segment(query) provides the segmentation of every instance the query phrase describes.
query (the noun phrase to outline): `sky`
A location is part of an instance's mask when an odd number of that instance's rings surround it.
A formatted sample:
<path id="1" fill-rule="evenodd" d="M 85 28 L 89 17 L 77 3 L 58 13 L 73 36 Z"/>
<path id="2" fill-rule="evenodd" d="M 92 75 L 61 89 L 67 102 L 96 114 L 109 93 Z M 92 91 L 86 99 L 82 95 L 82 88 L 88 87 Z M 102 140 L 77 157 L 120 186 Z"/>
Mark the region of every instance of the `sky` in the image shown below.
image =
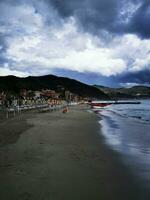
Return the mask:
<path id="1" fill-rule="evenodd" d="M 51 74 L 73 78 L 88 84 L 96 84 L 116 87 L 138 85 L 150 85 L 150 0 L 0 0 L 0 76 L 13 75 L 21 77 Z"/>

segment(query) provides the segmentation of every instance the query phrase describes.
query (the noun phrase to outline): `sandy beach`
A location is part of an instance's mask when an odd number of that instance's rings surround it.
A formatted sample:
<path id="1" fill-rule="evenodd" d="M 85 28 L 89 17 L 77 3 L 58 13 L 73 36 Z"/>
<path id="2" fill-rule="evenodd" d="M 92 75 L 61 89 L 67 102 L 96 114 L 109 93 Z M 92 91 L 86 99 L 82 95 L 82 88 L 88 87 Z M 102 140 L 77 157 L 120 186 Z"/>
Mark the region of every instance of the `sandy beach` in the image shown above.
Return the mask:
<path id="1" fill-rule="evenodd" d="M 131 200 L 144 200 L 149 199 L 145 191 L 140 186 L 127 168 L 121 164 L 118 155 L 105 146 L 98 121 L 96 113 L 88 112 L 88 107 L 84 106 L 76 106 L 69 108 L 69 112 L 64 114 L 60 111 L 43 113 L 31 112 L 22 114 L 10 119 L 4 120 L 0 122 L 0 199 L 3 200 L 89 200 Z"/>

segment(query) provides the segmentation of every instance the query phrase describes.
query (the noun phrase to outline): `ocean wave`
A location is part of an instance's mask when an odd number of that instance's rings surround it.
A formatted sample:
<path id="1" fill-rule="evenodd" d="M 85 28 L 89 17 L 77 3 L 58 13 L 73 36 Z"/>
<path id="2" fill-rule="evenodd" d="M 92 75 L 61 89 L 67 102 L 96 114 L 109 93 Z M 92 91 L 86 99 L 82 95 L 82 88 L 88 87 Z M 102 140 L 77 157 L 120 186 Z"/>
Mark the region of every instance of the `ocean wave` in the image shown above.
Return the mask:
<path id="1" fill-rule="evenodd" d="M 134 106 L 136 105 L 114 105 L 111 107 L 107 109 L 107 110 L 123 117 L 129 118 L 137 120 L 139 120 L 139 122 L 144 123 L 149 123 L 150 121 L 150 101 L 142 101 L 141 104 Z"/>

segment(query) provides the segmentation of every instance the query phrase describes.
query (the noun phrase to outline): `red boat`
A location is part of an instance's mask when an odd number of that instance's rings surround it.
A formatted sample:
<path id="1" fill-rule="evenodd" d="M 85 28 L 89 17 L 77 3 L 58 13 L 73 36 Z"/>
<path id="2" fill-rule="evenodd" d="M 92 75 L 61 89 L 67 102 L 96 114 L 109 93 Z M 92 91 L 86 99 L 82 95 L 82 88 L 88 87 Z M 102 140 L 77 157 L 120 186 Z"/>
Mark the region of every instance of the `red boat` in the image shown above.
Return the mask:
<path id="1" fill-rule="evenodd" d="M 113 104 L 114 103 L 108 102 L 91 102 L 90 104 L 93 109 L 99 109 L 107 107 Z"/>
<path id="2" fill-rule="evenodd" d="M 91 101 L 93 102 L 89 102 L 89 104 L 91 107 L 91 108 L 96 110 L 106 108 L 113 104 L 139 104 L 142 102 L 130 101 L 106 101 L 102 102 L 98 101 Z"/>

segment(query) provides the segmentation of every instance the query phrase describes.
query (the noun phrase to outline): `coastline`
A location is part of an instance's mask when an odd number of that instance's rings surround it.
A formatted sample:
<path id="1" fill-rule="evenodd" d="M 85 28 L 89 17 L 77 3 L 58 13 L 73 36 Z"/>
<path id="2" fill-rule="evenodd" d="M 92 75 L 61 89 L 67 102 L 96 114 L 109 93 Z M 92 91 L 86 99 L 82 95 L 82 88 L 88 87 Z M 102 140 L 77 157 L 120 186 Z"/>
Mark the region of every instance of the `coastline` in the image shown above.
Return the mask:
<path id="1" fill-rule="evenodd" d="M 140 187 L 128 169 L 120 163 L 118 155 L 116 154 L 104 144 L 103 138 L 97 116 L 93 113 L 87 112 L 87 107 L 83 105 L 69 108 L 69 112 L 64 114 L 60 111 L 49 113 L 39 113 L 29 114 L 27 113 L 17 118 L 9 119 L 12 123 L 14 127 L 12 128 L 11 123 L 7 124 L 5 121 L 7 127 L 0 124 L 2 132 L 6 132 L 10 134 L 7 130 L 11 130 L 12 138 L 17 137 L 15 140 L 7 140 L 0 149 L 0 199 L 7 200 L 19 200 L 21 199 L 36 200 L 34 199 L 43 200 L 51 199 L 56 200 L 92 199 L 96 200 L 100 199 L 107 200 L 123 200 L 129 199 L 144 200 L 148 199 L 144 191 L 140 189 Z M 19 126 L 20 128 L 18 134 L 13 131 Z M 15 126 L 17 119 L 19 124 Z"/>

